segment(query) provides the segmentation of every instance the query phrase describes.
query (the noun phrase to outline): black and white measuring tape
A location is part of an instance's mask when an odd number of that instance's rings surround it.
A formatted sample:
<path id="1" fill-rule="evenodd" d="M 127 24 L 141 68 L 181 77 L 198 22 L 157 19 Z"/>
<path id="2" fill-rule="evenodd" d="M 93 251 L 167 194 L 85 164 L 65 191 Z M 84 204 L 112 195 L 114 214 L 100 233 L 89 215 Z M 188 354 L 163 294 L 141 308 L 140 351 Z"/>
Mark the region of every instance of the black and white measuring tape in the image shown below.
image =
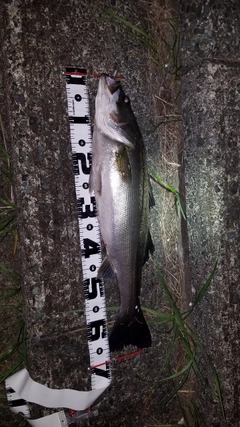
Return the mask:
<path id="1" fill-rule="evenodd" d="M 88 342 L 90 357 L 90 362 L 92 369 L 92 389 L 98 388 L 99 378 L 105 378 L 108 385 L 110 380 L 109 364 L 104 364 L 104 362 L 109 361 L 110 357 L 107 330 L 107 321 L 105 297 L 102 279 L 97 279 L 97 271 L 100 266 L 102 261 L 101 252 L 101 242 L 99 226 L 97 215 L 95 197 L 89 193 L 89 178 L 91 163 L 91 155 L 92 139 L 90 117 L 88 93 L 86 82 L 87 78 L 86 70 L 82 69 L 67 68 L 66 77 L 68 108 L 75 180 L 75 184 L 77 203 L 82 259 L 86 317 L 88 332 Z"/>
<path id="2" fill-rule="evenodd" d="M 88 334 L 88 344 L 90 357 L 91 377 L 91 384 L 92 390 L 82 392 L 68 389 L 58 390 L 49 388 L 33 381 L 30 377 L 26 368 L 6 379 L 6 388 L 9 405 L 12 411 L 23 415 L 33 427 L 64 427 L 80 419 L 90 417 L 95 414 L 90 408 L 94 402 L 109 385 L 111 381 L 109 343 L 108 345 L 106 308 L 104 289 L 102 280 L 97 278 L 97 271 L 101 263 L 101 247 L 100 232 L 97 217 L 95 197 L 89 193 L 89 177 L 91 165 L 91 151 L 92 141 L 86 69 L 67 67 L 66 72 L 66 84 L 74 174 L 81 248 L 86 318 Z M 46 408 L 70 408 L 71 412 L 60 411 L 48 416 L 35 420 L 30 419 L 28 402 L 36 403 Z"/>

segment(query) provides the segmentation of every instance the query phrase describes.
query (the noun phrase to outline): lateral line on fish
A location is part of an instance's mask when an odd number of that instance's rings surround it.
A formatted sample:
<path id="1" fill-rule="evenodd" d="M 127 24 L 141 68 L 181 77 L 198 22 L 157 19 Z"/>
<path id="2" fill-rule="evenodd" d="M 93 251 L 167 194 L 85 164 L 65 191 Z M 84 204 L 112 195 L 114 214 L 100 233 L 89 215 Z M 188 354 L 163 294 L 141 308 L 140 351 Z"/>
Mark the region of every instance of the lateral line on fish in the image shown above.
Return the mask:
<path id="1" fill-rule="evenodd" d="M 144 350 L 140 349 L 136 351 L 125 355 L 120 356 L 116 358 L 113 358 L 113 359 L 102 363 L 91 367 L 91 369 L 95 369 L 101 366 L 111 364 L 109 363 L 113 363 L 117 361 L 118 361 L 131 357 L 135 356 L 144 352 L 142 351 Z"/>

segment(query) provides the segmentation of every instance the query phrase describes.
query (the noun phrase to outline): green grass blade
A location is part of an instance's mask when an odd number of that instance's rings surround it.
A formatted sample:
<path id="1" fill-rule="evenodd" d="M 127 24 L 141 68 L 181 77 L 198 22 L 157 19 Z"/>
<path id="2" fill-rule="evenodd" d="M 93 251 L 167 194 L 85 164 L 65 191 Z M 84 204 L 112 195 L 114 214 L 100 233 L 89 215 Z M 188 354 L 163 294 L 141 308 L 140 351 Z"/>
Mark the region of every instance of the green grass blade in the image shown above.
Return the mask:
<path id="1" fill-rule="evenodd" d="M 190 361 L 179 371 L 174 374 L 171 375 L 161 380 L 160 382 L 163 382 L 169 380 L 175 379 L 182 375 L 188 371 L 190 371 L 190 370 L 192 366 L 192 362 L 193 364 L 192 360 L 188 360 Z"/>
<path id="2" fill-rule="evenodd" d="M 21 366 L 24 361 L 24 359 L 22 356 L 12 367 L 5 371 L 1 372 L 0 373 L 0 383 L 4 382 L 9 376 L 14 374 L 17 369 Z"/>
<path id="3" fill-rule="evenodd" d="M 165 188 L 170 191 L 176 195 L 179 195 L 179 192 L 173 187 L 168 184 L 164 181 L 156 174 L 151 170 L 150 169 L 150 173 L 155 180 Z"/>
<path id="4" fill-rule="evenodd" d="M 0 296 L 0 301 L 3 301 L 13 297 L 19 293 L 21 288 L 20 287 L 16 288 L 12 289 L 13 290 L 4 295 Z"/>
<path id="5" fill-rule="evenodd" d="M 202 298 L 204 294 L 205 294 L 211 283 L 216 271 L 218 264 L 218 258 L 217 261 L 216 261 L 213 269 L 210 274 L 210 275 L 205 283 L 200 290 L 194 302 L 193 307 L 195 307 L 199 302 Z"/>
<path id="6" fill-rule="evenodd" d="M 180 311 L 176 305 L 173 298 L 171 293 L 160 271 L 160 269 L 158 263 L 155 258 L 155 263 L 157 267 L 157 273 L 169 303 L 172 310 L 174 314 L 176 322 L 181 329 L 186 332 L 186 326 L 184 320 Z"/>
<path id="7" fill-rule="evenodd" d="M 184 346 L 186 351 L 189 358 L 192 362 L 193 367 L 195 371 L 204 382 L 205 382 L 205 379 L 197 362 L 195 358 L 195 349 L 194 352 L 192 351 L 190 342 L 189 341 L 190 335 L 187 336 L 187 339 L 181 331 L 179 331 L 179 335 L 181 340 L 181 342 Z M 192 343 L 195 345 L 194 341 L 192 339 Z"/>
<path id="8" fill-rule="evenodd" d="M 159 323 L 159 320 L 162 324 L 162 322 L 166 323 L 171 322 L 173 322 L 174 319 L 174 315 L 171 313 L 160 312 L 160 311 L 147 308 L 146 307 L 142 307 L 142 310 L 147 313 L 152 315 L 155 317 L 156 323 Z"/>
<path id="9" fill-rule="evenodd" d="M 133 24 L 129 21 L 116 14 L 110 10 L 106 8 L 104 8 L 104 11 L 108 14 L 113 17 L 118 21 L 128 27 L 133 31 L 136 32 L 141 35 L 144 39 L 149 40 L 149 42 L 154 43 L 157 49 L 157 45 L 155 42 L 154 38 L 149 34 L 142 30 L 138 27 Z"/>
<path id="10" fill-rule="evenodd" d="M 10 227 L 11 228 L 6 228 L 0 231 L 0 235 L 3 236 L 4 236 L 9 233 L 15 230 L 16 228 L 15 224 L 14 226 Z"/>
<path id="11" fill-rule="evenodd" d="M 166 367 L 169 363 L 170 358 L 173 352 L 174 346 L 176 340 L 177 332 L 177 326 L 175 322 L 174 321 L 173 330 L 173 335 L 165 358 L 161 369 L 159 375 L 160 376 L 165 369 Z"/>
<path id="12" fill-rule="evenodd" d="M 187 219 L 181 203 L 180 195 L 178 193 L 176 196 L 177 200 L 177 203 L 179 207 L 181 213 L 185 221 L 187 221 Z"/>
<path id="13" fill-rule="evenodd" d="M 195 300 L 191 308 L 191 310 L 188 310 L 184 315 L 185 320 L 192 312 L 195 307 L 201 300 L 211 284 L 211 283 L 216 272 L 216 271 L 218 264 L 218 257 L 213 268 L 208 278 L 204 284 L 201 288 L 195 299 Z"/>
<path id="14" fill-rule="evenodd" d="M 0 198 L 0 202 L 4 204 L 6 206 L 13 208 L 15 207 L 15 205 L 9 201 L 6 200 L 1 197 Z"/>
<path id="15" fill-rule="evenodd" d="M 211 368 L 211 370 L 213 374 L 218 400 L 220 404 L 222 415 L 223 418 L 226 423 L 226 416 L 223 399 L 220 382 L 219 377 L 217 373 L 216 369 L 209 355 L 207 353 L 208 362 Z"/>
<path id="16" fill-rule="evenodd" d="M 159 53 L 158 52 L 158 57 L 160 57 L 160 60 L 155 58 L 154 57 L 150 55 L 149 57 L 158 67 L 162 69 L 162 72 L 163 70 L 165 74 L 167 72 L 167 70 L 164 63 L 163 64 L 163 59 L 162 62 L 160 62 L 161 58 Z M 158 127 L 157 125 L 156 129 Z"/>
<path id="17" fill-rule="evenodd" d="M 148 33 L 137 26 L 133 24 L 129 21 L 108 9 L 104 8 L 104 12 L 109 15 L 117 21 L 113 24 L 118 28 L 122 28 L 122 24 L 123 25 L 125 26 L 125 30 L 139 40 L 151 50 L 155 55 L 160 56 L 160 54 L 157 43 L 156 43 L 154 38 Z M 159 65 L 163 68 L 164 70 L 164 68 L 160 62 Z M 112 25 L 113 25 L 112 21 L 108 22 Z"/>
<path id="18" fill-rule="evenodd" d="M 161 408 L 165 406 L 176 394 L 177 396 L 178 391 L 181 390 L 181 389 L 186 382 L 188 378 L 190 371 L 190 370 L 186 372 L 184 378 L 179 382 L 177 386 L 175 386 L 171 393 L 164 398 L 159 404 L 159 408 Z"/>
<path id="19" fill-rule="evenodd" d="M 10 183 L 11 184 L 13 183 L 13 179 L 12 172 L 13 171 L 9 170 L 6 171 L 1 168 L 0 171 L 0 173 L 4 175 Z"/>
<path id="20" fill-rule="evenodd" d="M 19 284 L 20 284 L 20 275 L 17 273 L 11 270 L 4 266 L 4 264 L 0 262 L 0 270 L 2 270 L 2 272 L 3 272 L 15 282 Z"/>
<path id="21" fill-rule="evenodd" d="M 23 319 L 22 318 L 15 321 L 14 322 L 7 325 L 1 329 L 1 332 L 6 330 L 17 325 L 21 325 L 23 323 Z"/>
<path id="22" fill-rule="evenodd" d="M 2 231 L 13 221 L 14 217 L 11 216 L 11 217 L 3 219 L 1 219 L 0 224 L 0 230 Z"/>
<path id="23" fill-rule="evenodd" d="M 2 363 L 6 361 L 6 360 L 10 358 L 9 357 L 15 353 L 19 346 L 18 342 L 17 342 L 11 346 L 1 354 L 0 359 L 0 363 Z"/>
<path id="24" fill-rule="evenodd" d="M 0 144 L 0 150 L 4 155 L 7 160 L 10 160 L 10 156 L 6 149 Z"/>
<path id="25" fill-rule="evenodd" d="M 186 216 L 185 214 L 182 206 L 179 192 L 173 187 L 168 184 L 164 181 L 156 174 L 151 170 L 150 169 L 150 173 L 153 178 L 162 186 L 166 189 L 174 194 L 177 200 L 177 204 L 179 207 L 181 213 L 184 219 L 186 220 Z"/>
<path id="26" fill-rule="evenodd" d="M 202 423 L 201 422 L 201 414 L 199 409 L 194 401 L 190 400 L 190 402 L 188 406 L 190 412 L 192 417 L 193 418 L 195 423 L 195 427 L 201 427 Z"/>
<path id="27" fill-rule="evenodd" d="M 12 208 L 3 207 L 1 208 L 0 206 L 0 223 L 3 223 L 4 221 L 11 220 L 15 219 L 15 214 L 13 210 L 12 209 Z"/>
<path id="28" fill-rule="evenodd" d="M 226 421 L 226 417 L 224 405 L 223 398 L 221 390 L 220 382 L 218 374 L 210 356 L 209 355 L 204 345 L 198 337 L 191 330 L 191 334 L 193 338 L 199 346 L 207 360 L 211 370 L 213 377 L 216 389 L 216 391 L 211 387 L 208 380 L 207 381 L 203 378 L 204 381 L 208 389 L 209 389 L 213 396 L 215 398 L 218 400 L 220 405 L 222 414 L 224 421 Z"/>

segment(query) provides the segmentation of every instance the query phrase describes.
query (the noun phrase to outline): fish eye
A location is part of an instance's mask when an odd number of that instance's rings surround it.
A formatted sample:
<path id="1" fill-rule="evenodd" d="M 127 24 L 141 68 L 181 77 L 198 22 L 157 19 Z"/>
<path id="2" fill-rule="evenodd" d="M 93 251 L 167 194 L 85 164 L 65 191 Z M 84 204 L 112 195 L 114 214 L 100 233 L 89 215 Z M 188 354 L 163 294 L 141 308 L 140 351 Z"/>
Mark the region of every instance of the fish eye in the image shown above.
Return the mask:
<path id="1" fill-rule="evenodd" d="M 124 102 L 127 103 L 129 103 L 129 99 L 126 95 L 124 98 Z"/>

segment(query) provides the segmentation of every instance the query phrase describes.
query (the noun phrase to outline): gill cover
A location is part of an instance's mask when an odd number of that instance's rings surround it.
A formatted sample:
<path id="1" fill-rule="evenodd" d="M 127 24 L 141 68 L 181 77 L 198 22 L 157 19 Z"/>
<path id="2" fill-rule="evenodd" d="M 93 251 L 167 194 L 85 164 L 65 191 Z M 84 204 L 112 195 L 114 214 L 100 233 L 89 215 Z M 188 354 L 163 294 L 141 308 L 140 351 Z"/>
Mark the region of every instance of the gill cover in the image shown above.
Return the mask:
<path id="1" fill-rule="evenodd" d="M 129 99 L 125 94 L 122 88 L 120 81 L 115 78 L 115 75 L 111 76 L 103 73 L 100 77 L 98 90 L 96 98 L 96 107 L 95 124 L 100 132 L 109 138 L 125 145 L 130 149 L 134 149 L 138 138 L 141 136 L 135 118 L 131 109 Z M 132 131 L 134 127 L 135 131 Z"/>

